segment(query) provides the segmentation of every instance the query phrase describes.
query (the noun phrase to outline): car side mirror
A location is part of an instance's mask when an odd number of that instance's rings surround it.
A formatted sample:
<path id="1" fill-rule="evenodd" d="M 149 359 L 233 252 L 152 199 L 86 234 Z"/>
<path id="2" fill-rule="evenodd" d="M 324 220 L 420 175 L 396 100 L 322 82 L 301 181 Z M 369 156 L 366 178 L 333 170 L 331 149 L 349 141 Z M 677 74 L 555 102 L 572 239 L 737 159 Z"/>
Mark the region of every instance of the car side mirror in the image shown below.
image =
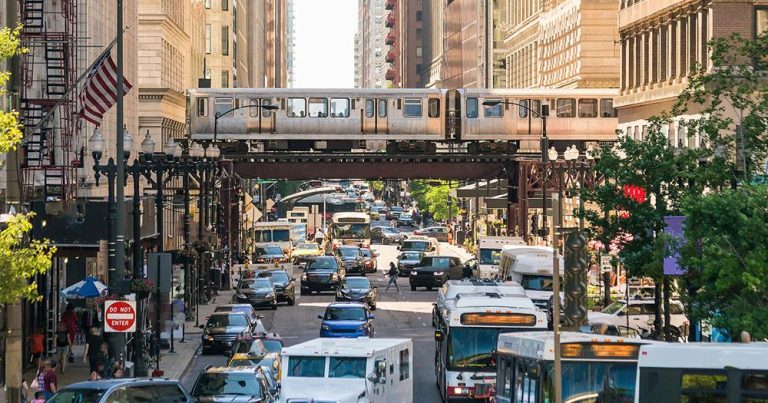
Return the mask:
<path id="1" fill-rule="evenodd" d="M 317 318 L 322 320 L 323 319 L 323 315 L 319 314 L 318 313 Z"/>
<path id="2" fill-rule="evenodd" d="M 366 378 L 367 380 L 372 383 L 377 383 L 378 379 L 376 374 L 372 372 L 366 376 Z"/>

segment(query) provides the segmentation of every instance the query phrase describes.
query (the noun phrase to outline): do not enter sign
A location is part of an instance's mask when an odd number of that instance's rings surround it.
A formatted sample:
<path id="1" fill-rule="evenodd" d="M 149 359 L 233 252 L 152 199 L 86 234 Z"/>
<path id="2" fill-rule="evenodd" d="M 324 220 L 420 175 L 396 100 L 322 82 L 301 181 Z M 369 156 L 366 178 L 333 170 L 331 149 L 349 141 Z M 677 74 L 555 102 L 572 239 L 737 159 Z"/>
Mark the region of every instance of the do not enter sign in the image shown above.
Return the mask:
<path id="1" fill-rule="evenodd" d="M 105 301 L 105 332 L 136 332 L 136 301 Z"/>

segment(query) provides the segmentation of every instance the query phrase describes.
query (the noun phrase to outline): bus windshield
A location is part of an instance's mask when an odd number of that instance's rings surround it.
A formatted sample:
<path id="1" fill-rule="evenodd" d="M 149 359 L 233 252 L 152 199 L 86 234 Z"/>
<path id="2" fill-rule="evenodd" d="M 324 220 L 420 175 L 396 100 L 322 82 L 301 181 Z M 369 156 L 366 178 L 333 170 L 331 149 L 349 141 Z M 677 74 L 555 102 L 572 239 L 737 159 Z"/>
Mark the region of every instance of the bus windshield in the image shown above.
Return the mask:
<path id="1" fill-rule="evenodd" d="M 622 403 L 634 401 L 637 363 L 573 362 L 562 362 L 562 402 L 589 402 Z M 543 392 L 545 401 L 554 394 L 553 373 L 553 363 L 549 362 L 545 366 L 545 370 L 543 382 Z"/>
<path id="2" fill-rule="evenodd" d="M 501 249 L 484 249 L 480 248 L 479 264 L 498 265 L 500 264 L 501 254 Z"/>
<path id="3" fill-rule="evenodd" d="M 495 370 L 495 360 L 493 354 L 497 347 L 498 335 L 502 333 L 514 332 L 518 329 L 509 329 L 466 327 L 452 327 L 449 334 L 450 339 L 448 349 L 449 369 Z"/>
<path id="4" fill-rule="evenodd" d="M 370 224 L 364 223 L 334 223 L 333 228 L 333 237 L 341 239 L 365 239 L 370 238 Z"/>

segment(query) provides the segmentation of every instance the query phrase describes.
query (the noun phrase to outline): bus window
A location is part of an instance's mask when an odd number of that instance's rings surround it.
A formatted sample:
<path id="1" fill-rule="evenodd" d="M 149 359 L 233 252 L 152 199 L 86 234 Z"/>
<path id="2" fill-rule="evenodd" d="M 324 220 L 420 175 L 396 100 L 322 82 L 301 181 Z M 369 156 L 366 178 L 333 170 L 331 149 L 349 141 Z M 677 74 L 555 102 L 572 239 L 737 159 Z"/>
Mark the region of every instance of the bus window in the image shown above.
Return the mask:
<path id="1" fill-rule="evenodd" d="M 270 118 L 272 113 L 272 111 L 268 109 L 263 109 L 261 113 L 264 118 Z M 272 100 L 267 98 L 261 100 L 263 106 L 268 106 L 272 105 Z"/>
<path id="2" fill-rule="evenodd" d="M 204 98 L 200 97 L 202 98 L 197 98 L 197 116 L 203 117 L 208 115 L 208 98 Z"/>
<path id="3" fill-rule="evenodd" d="M 466 101 L 466 117 L 469 118 L 477 118 L 478 116 L 478 99 L 476 98 L 467 98 Z"/>
<path id="4" fill-rule="evenodd" d="M 518 106 L 519 112 L 519 117 L 521 118 L 525 118 L 528 116 L 529 110 L 529 101 L 527 100 L 520 100 L 519 103 L 520 105 Z"/>
<path id="5" fill-rule="evenodd" d="M 575 99 L 569 98 L 563 99 L 556 99 L 556 116 L 559 118 L 571 118 L 575 117 L 576 113 L 576 104 Z"/>
<path id="6" fill-rule="evenodd" d="M 328 117 L 328 99 L 324 98 L 309 98 L 309 116 L 319 118 Z"/>
<path id="7" fill-rule="evenodd" d="M 215 98 L 215 112 L 216 116 L 221 116 L 225 112 L 230 111 L 233 107 L 233 98 Z M 234 113 L 233 111 L 226 114 L 226 116 L 231 117 Z"/>
<path id="8" fill-rule="evenodd" d="M 374 112 L 375 104 L 374 100 L 370 99 L 366 99 L 365 106 L 365 114 L 366 118 L 373 118 L 374 116 Z"/>
<path id="9" fill-rule="evenodd" d="M 387 116 L 387 101 L 388 100 L 384 99 L 378 101 L 378 117 L 381 118 L 386 118 Z"/>
<path id="10" fill-rule="evenodd" d="M 491 106 L 488 105 L 484 106 L 484 117 L 489 118 L 499 118 L 503 117 L 503 103 L 499 103 L 499 104 Z M 499 99 L 486 99 L 489 101 L 494 101 L 503 102 Z"/>
<path id="11" fill-rule="evenodd" d="M 581 118 L 596 118 L 598 115 L 598 104 L 597 99 L 578 99 L 578 116 Z"/>
<path id="12" fill-rule="evenodd" d="M 430 98 L 428 101 L 428 116 L 431 118 L 436 118 L 440 116 L 440 100 L 436 98 Z"/>
<path id="13" fill-rule="evenodd" d="M 725 373 L 711 372 L 705 373 L 683 373 L 681 380 L 681 402 L 697 402 L 701 401 L 712 402 L 726 401 L 727 387 L 727 376 Z M 717 398 L 722 395 L 722 400 Z"/>
<path id="14" fill-rule="evenodd" d="M 422 117 L 422 99 L 404 99 L 404 103 L 403 114 L 404 117 Z"/>
<path id="15" fill-rule="evenodd" d="M 306 117 L 306 100 L 303 98 L 288 98 L 287 107 L 287 117 Z"/>
<path id="16" fill-rule="evenodd" d="M 515 386 L 515 402 L 526 403 L 537 403 L 538 381 L 538 368 L 533 361 L 524 359 L 517 359 Z"/>
<path id="17" fill-rule="evenodd" d="M 250 107 L 248 108 L 249 110 L 249 116 L 252 117 L 258 117 L 259 115 L 259 109 L 261 109 L 257 106 L 259 105 L 259 100 L 257 99 L 250 99 L 249 102 Z"/>
<path id="18" fill-rule="evenodd" d="M 350 102 L 348 98 L 331 98 L 331 117 L 345 118 L 349 117 L 350 111 Z"/>
<path id="19" fill-rule="evenodd" d="M 600 99 L 600 106 L 601 116 L 605 118 L 614 118 L 618 116 L 617 111 L 613 106 L 613 99 L 608 98 Z"/>
<path id="20" fill-rule="evenodd" d="M 498 365 L 497 380 L 497 396 L 500 397 L 511 398 L 512 390 L 511 384 L 514 371 L 513 361 L 509 358 L 499 359 Z"/>

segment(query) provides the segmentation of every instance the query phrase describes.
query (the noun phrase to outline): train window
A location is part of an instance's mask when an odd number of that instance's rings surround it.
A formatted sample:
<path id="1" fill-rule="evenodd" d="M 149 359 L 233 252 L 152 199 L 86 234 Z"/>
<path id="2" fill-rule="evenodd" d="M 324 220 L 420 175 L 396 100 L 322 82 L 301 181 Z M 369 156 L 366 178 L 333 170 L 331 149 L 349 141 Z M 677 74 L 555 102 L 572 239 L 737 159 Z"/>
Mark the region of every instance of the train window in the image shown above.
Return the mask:
<path id="1" fill-rule="evenodd" d="M 601 116 L 605 118 L 614 118 L 618 116 L 617 111 L 613 106 L 613 99 L 609 98 L 600 99 L 600 106 Z"/>
<path id="2" fill-rule="evenodd" d="M 366 99 L 365 108 L 365 114 L 366 118 L 372 118 L 374 117 L 375 101 L 371 99 Z"/>
<path id="3" fill-rule="evenodd" d="M 257 106 L 259 105 L 259 100 L 257 99 L 250 99 L 249 102 L 249 116 L 252 117 L 258 117 L 259 115 L 259 109 L 261 109 Z"/>
<path id="4" fill-rule="evenodd" d="M 200 97 L 202 98 L 197 98 L 197 115 L 201 117 L 209 115 L 208 114 L 208 98 L 204 98 Z"/>
<path id="5" fill-rule="evenodd" d="M 264 118 L 270 118 L 272 113 L 272 111 L 268 109 L 262 109 L 261 113 Z M 261 100 L 261 104 L 264 106 L 268 106 L 272 105 L 272 100 L 267 98 Z"/>
<path id="6" fill-rule="evenodd" d="M 306 100 L 303 98 L 288 98 L 287 107 L 287 117 L 306 117 Z"/>
<path id="7" fill-rule="evenodd" d="M 387 116 L 387 99 L 383 99 L 378 101 L 378 117 L 381 118 L 386 118 Z"/>
<path id="8" fill-rule="evenodd" d="M 576 103 L 575 99 L 569 98 L 563 99 L 556 99 L 556 116 L 559 118 L 571 118 L 575 117 L 576 107 Z"/>
<path id="9" fill-rule="evenodd" d="M 234 100 L 231 98 L 215 98 L 215 112 L 216 116 L 220 116 L 225 112 L 230 111 L 233 107 Z M 230 112 L 225 116 L 233 116 L 235 112 Z"/>
<path id="10" fill-rule="evenodd" d="M 436 98 L 430 98 L 428 101 L 428 116 L 431 118 L 436 118 L 440 116 L 440 100 Z"/>
<path id="11" fill-rule="evenodd" d="M 477 118 L 478 116 L 478 99 L 476 98 L 467 98 L 466 101 L 466 117 L 469 118 Z"/>
<path id="12" fill-rule="evenodd" d="M 499 118 L 503 117 L 503 109 L 504 105 L 502 99 L 487 99 L 487 101 L 497 101 L 501 103 L 494 105 L 488 105 L 484 106 L 484 117 L 491 118 Z"/>
<path id="13" fill-rule="evenodd" d="M 531 100 L 530 103 L 530 108 L 538 114 L 542 113 L 541 112 L 541 100 Z"/>
<path id="14" fill-rule="evenodd" d="M 350 102 L 348 98 L 331 98 L 331 117 L 335 117 L 344 118 L 349 117 L 350 113 Z"/>
<path id="15" fill-rule="evenodd" d="M 309 98 L 309 117 L 315 117 L 319 118 L 328 117 L 328 98 Z"/>
<path id="16" fill-rule="evenodd" d="M 422 99 L 404 99 L 403 117 L 422 117 Z"/>
<path id="17" fill-rule="evenodd" d="M 598 117 L 598 103 L 597 99 L 578 99 L 578 118 L 593 118 Z"/>
<path id="18" fill-rule="evenodd" d="M 529 109 L 529 101 L 527 100 L 521 100 L 520 99 L 518 108 L 519 112 L 519 116 L 520 118 L 524 118 L 528 117 Z"/>

